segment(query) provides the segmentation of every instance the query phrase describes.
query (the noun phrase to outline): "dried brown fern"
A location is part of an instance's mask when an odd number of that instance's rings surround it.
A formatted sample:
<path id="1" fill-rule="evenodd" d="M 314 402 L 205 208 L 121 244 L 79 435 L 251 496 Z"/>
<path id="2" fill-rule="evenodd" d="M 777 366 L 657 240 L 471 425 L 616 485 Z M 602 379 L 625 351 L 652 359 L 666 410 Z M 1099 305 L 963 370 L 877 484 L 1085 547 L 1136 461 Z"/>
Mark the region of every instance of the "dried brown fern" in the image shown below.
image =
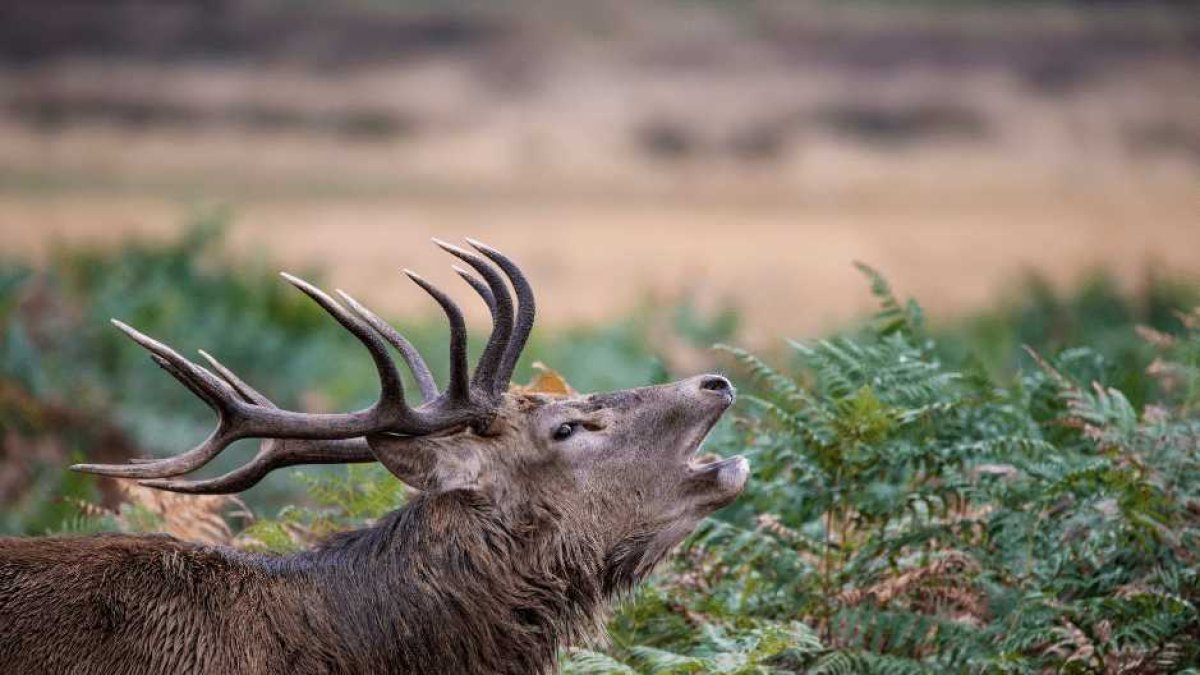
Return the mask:
<path id="1" fill-rule="evenodd" d="M 199 543 L 228 545 L 233 542 L 233 532 L 225 516 L 226 512 L 236 507 L 229 515 L 246 519 L 252 517 L 248 508 L 236 495 L 190 495 L 165 492 L 144 487 L 132 482 L 122 481 L 121 490 L 129 502 L 157 516 L 161 523 L 161 531 L 183 540 Z M 118 523 L 123 522 L 118 515 Z"/>
<path id="2" fill-rule="evenodd" d="M 935 560 L 923 566 L 907 570 L 865 588 L 844 591 L 837 597 L 841 605 L 853 607 L 868 602 L 881 606 L 899 604 L 911 610 L 925 614 L 946 616 L 952 620 L 981 626 L 987 617 L 986 595 L 973 583 L 972 577 L 980 571 L 980 564 L 967 554 L 953 549 L 939 551 Z"/>
<path id="3" fill-rule="evenodd" d="M 227 518 L 239 518 L 245 521 L 251 520 L 253 515 L 243 501 L 234 495 L 189 495 L 165 492 L 144 487 L 129 481 L 115 481 L 123 502 L 118 508 L 113 509 L 82 500 L 72 500 L 82 516 L 89 517 L 112 516 L 120 531 L 132 533 L 164 533 L 185 541 L 213 545 L 235 545 L 235 536 Z"/>

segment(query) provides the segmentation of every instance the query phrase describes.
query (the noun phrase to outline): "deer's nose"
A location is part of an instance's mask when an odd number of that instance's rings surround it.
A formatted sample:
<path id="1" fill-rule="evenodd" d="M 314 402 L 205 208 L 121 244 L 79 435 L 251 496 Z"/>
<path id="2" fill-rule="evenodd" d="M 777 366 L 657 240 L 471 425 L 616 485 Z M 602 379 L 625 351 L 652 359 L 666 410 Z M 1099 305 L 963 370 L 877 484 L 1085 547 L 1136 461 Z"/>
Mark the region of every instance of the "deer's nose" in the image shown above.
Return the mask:
<path id="1" fill-rule="evenodd" d="M 705 375 L 700 378 L 699 386 L 701 390 L 714 392 L 732 397 L 734 393 L 734 389 L 729 380 L 724 377 L 717 375 Z"/>

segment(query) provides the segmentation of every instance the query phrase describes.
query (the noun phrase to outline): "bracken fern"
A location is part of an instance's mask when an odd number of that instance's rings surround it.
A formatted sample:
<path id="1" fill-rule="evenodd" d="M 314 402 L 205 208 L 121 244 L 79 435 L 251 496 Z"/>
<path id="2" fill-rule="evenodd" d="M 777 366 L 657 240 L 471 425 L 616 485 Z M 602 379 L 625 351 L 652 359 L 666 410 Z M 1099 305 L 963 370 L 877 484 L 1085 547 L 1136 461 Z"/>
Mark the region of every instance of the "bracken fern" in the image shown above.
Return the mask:
<path id="1" fill-rule="evenodd" d="M 606 652 L 582 651 L 567 655 L 566 670 L 572 673 L 804 672 L 809 673 L 1081 672 L 1132 673 L 1186 672 L 1200 660 L 1200 571 L 1200 420 L 1195 419 L 1200 379 L 1200 313 L 1179 316 L 1184 332 L 1139 331 L 1158 352 L 1137 395 L 1155 397 L 1141 406 L 1102 378 L 1111 371 L 1100 353 L 1082 347 L 1044 356 L 1030 349 L 1025 369 L 1004 382 L 984 372 L 975 359 L 944 348 L 929 333 L 918 305 L 899 301 L 882 275 L 862 265 L 882 306 L 871 329 L 849 336 L 790 345 L 795 368 L 780 369 L 746 351 L 724 345 L 752 382 L 735 444 L 752 459 L 756 474 L 739 505 L 702 526 L 654 586 L 635 593 L 613 623 Z"/>

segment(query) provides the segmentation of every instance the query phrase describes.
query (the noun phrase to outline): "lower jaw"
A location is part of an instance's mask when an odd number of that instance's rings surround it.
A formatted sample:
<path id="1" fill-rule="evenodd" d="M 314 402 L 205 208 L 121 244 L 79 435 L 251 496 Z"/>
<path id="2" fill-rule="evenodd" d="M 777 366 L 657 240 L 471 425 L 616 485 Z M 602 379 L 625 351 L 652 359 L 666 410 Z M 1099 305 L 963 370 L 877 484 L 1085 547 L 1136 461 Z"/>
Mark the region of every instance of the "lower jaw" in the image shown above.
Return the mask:
<path id="1" fill-rule="evenodd" d="M 749 462 L 743 457 L 740 455 L 701 464 L 689 463 L 689 467 L 694 471 L 715 472 L 718 484 L 726 491 L 734 493 L 740 493 L 749 477 Z"/>
<path id="2" fill-rule="evenodd" d="M 744 457 L 737 455 L 721 462 L 718 471 L 718 482 L 731 492 L 740 493 L 749 477 L 750 470 L 748 461 Z"/>

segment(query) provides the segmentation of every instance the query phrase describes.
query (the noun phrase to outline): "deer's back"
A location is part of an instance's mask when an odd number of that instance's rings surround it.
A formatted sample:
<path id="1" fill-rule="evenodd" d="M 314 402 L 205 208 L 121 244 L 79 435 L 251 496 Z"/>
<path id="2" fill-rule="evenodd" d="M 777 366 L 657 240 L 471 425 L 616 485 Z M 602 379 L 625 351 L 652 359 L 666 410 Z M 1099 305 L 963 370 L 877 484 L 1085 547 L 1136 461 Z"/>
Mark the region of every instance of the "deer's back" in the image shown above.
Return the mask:
<path id="1" fill-rule="evenodd" d="M 320 631 L 321 616 L 300 600 L 305 594 L 303 577 L 269 572 L 267 568 L 239 555 L 162 536 L 102 535 L 98 536 L 0 540 L 0 672 L 43 673 L 296 673 L 337 671 L 338 657 L 305 640 L 305 634 Z"/>

